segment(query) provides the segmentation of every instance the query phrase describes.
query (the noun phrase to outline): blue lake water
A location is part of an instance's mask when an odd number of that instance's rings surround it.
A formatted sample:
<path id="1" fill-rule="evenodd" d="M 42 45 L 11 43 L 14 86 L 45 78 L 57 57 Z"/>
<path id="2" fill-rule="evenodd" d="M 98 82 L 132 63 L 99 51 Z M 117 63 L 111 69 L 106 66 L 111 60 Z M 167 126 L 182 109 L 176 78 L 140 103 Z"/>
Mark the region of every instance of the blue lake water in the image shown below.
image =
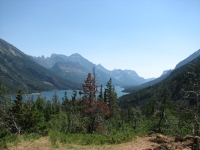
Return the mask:
<path id="1" fill-rule="evenodd" d="M 38 96 L 42 96 L 41 97 L 46 99 L 47 100 L 52 100 L 53 95 L 56 93 L 58 97 L 60 102 L 62 102 L 62 98 L 64 97 L 65 92 L 67 92 L 67 96 L 70 100 L 73 93 L 73 90 L 54 90 L 52 91 L 46 91 L 39 93 L 27 94 L 29 95 L 23 95 L 24 99 L 25 100 L 29 98 L 30 100 L 30 98 L 34 100 L 36 100 Z M 127 94 L 129 93 L 121 92 L 125 89 L 119 86 L 115 86 L 115 91 L 117 94 L 117 96 L 118 98 L 126 94 Z M 76 90 L 77 92 L 77 98 L 81 98 L 80 94 L 79 96 L 79 91 L 81 90 Z M 13 95 L 14 100 L 16 96 L 17 95 Z M 100 87 L 99 86 L 98 91 L 100 91 Z M 103 92 L 105 88 L 106 87 L 103 87 Z M 95 94 L 98 96 L 99 93 Z"/>

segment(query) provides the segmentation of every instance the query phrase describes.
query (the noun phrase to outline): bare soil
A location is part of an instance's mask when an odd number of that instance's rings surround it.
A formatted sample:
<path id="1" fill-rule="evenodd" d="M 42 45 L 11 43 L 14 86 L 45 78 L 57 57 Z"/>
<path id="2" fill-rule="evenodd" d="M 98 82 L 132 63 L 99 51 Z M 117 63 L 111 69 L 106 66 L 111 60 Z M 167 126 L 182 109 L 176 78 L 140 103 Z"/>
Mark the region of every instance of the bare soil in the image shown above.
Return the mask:
<path id="1" fill-rule="evenodd" d="M 120 144 L 108 145 L 84 145 L 66 144 L 56 143 L 56 146 L 52 146 L 49 137 L 43 137 L 39 139 L 31 141 L 24 141 L 16 145 L 14 144 L 8 144 L 8 149 L 11 150 L 57 150 L 55 149 L 64 150 L 81 150 L 79 149 L 86 150 L 191 150 L 196 149 L 195 141 L 199 141 L 200 137 L 197 137 L 187 136 L 183 138 L 180 137 L 166 136 L 160 134 L 150 133 L 147 136 L 143 137 L 138 137 L 132 141 L 130 142 Z"/>

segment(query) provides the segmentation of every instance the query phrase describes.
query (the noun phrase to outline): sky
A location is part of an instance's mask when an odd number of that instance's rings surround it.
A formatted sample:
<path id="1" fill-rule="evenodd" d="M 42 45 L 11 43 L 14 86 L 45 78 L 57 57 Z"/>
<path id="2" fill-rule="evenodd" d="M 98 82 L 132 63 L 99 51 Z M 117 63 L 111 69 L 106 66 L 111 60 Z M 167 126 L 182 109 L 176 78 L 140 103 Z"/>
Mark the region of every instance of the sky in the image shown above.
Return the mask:
<path id="1" fill-rule="evenodd" d="M 127 69 L 136 71 L 139 76 L 146 78 L 159 77 L 164 70 L 173 69 L 177 63 L 184 59 L 196 51 L 200 49 L 200 0 L 31 0 L 0 0 L 0 38 L 15 46 L 26 54 L 34 56 L 41 56 L 50 57 L 52 53 L 61 54 L 68 56 L 75 53 L 78 53 L 95 64 L 100 64 L 109 70 L 118 69 Z"/>

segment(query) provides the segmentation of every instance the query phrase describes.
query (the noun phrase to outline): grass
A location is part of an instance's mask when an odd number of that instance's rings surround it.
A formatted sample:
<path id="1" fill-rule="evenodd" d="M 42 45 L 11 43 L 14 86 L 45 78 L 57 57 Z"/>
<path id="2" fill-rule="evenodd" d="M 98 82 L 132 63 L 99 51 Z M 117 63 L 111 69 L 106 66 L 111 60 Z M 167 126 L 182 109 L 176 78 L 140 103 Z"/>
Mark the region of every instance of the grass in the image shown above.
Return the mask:
<path id="1" fill-rule="evenodd" d="M 7 136 L 3 138 L 0 139 L 0 149 L 6 149 L 9 147 L 7 146 L 8 144 L 17 145 L 19 143 L 23 141 L 32 141 L 40 138 L 42 136 L 38 134 L 24 134 L 22 135 L 17 135 L 19 136 L 13 135 Z"/>
<path id="2" fill-rule="evenodd" d="M 118 144 L 130 141 L 135 137 L 134 135 L 130 133 L 130 134 L 125 133 L 127 134 L 120 133 L 113 135 L 108 136 L 104 135 L 92 134 L 67 134 L 56 132 L 50 132 L 50 134 L 49 135 L 52 146 L 56 146 L 56 143 L 59 142 L 63 144 L 70 143 L 68 144 L 86 145 L 96 145 L 113 144 Z"/>
<path id="3" fill-rule="evenodd" d="M 9 149 L 14 147 L 14 149 L 25 149 L 30 147 L 30 145 L 36 145 L 35 149 L 47 148 L 48 149 L 59 149 L 63 147 L 63 149 L 67 148 L 68 149 L 73 149 L 86 148 L 96 147 L 94 148 L 100 149 L 105 146 L 106 147 L 117 144 L 124 143 L 130 141 L 131 141 L 135 138 L 134 134 L 129 133 L 117 133 L 113 135 L 109 135 L 89 134 L 68 134 L 52 131 L 50 131 L 48 136 L 44 137 L 38 134 L 26 134 L 17 136 L 13 135 L 0 139 L 0 149 Z M 32 150 L 35 147 L 31 147 Z"/>

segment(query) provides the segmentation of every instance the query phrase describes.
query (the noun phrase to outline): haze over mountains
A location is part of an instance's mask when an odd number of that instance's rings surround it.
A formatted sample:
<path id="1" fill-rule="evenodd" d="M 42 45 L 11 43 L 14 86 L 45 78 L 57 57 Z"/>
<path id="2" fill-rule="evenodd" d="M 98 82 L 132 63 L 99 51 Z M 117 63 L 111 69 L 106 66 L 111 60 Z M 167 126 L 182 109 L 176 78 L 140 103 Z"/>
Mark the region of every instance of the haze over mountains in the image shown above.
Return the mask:
<path id="1" fill-rule="evenodd" d="M 173 70 L 171 70 L 171 73 L 163 75 L 161 77 L 149 82 L 135 87 L 129 88 L 125 91 L 130 92 L 130 93 L 119 98 L 119 102 L 120 106 L 127 109 L 130 104 L 135 106 L 139 105 L 143 103 L 146 103 L 146 107 L 148 107 L 152 101 L 156 103 L 158 103 L 162 98 L 171 99 L 169 100 L 173 101 L 173 106 L 175 102 L 179 101 L 184 103 L 184 101 L 191 105 L 195 106 L 197 103 L 198 97 L 197 93 L 199 92 L 199 83 L 200 75 L 199 77 L 200 67 L 200 57 L 199 53 L 200 49 L 198 51 L 191 55 L 187 58 L 183 60 L 180 66 Z M 194 58 L 191 62 L 189 58 Z M 185 92 L 187 91 L 195 91 L 193 92 Z"/>
<path id="2" fill-rule="evenodd" d="M 0 60 L 3 76 L 3 84 L 12 92 L 16 92 L 17 89 L 22 86 L 28 88 L 29 92 L 34 92 L 47 90 L 60 89 L 80 89 L 82 84 L 90 71 L 92 74 L 92 68 L 95 67 L 96 68 L 97 82 L 98 85 L 105 85 L 111 77 L 114 85 L 125 86 L 133 86 L 127 89 L 127 92 L 138 90 L 146 87 L 151 86 L 165 80 L 173 77 L 183 71 L 185 66 L 200 55 L 200 49 L 176 65 L 175 70 L 168 70 L 164 71 L 162 75 L 158 78 L 154 79 L 145 79 L 139 76 L 135 71 L 131 70 L 127 70 L 115 69 L 111 71 L 106 69 L 105 67 L 100 64 L 96 65 L 80 55 L 76 53 L 69 56 L 67 56 L 60 54 L 53 54 L 49 57 L 45 58 L 44 56 L 40 57 L 36 57 L 25 54 L 18 49 L 12 45 L 1 39 L 0 40 Z"/>
<path id="3" fill-rule="evenodd" d="M 116 69 L 111 71 L 106 69 L 100 64 L 97 65 L 91 62 L 83 57 L 79 54 L 76 53 L 69 56 L 67 56 L 59 54 L 53 54 L 49 57 L 45 58 L 44 56 L 40 57 L 33 57 L 34 60 L 39 64 L 54 72 L 59 74 L 59 75 L 76 82 L 78 81 L 82 83 L 86 77 L 87 72 L 92 72 L 92 68 L 95 67 L 96 69 L 97 79 L 97 83 L 105 85 L 111 77 L 114 85 L 127 86 L 132 86 L 141 84 L 149 81 L 154 79 L 155 78 L 149 79 L 143 79 L 145 78 L 139 76 L 135 71 L 131 70 L 126 70 Z"/>
<path id="4" fill-rule="evenodd" d="M 145 78 L 139 76 L 134 70 L 127 70 L 115 69 L 111 71 L 106 69 L 105 67 L 100 64 L 96 65 L 91 62 L 83 57 L 79 54 L 76 53 L 71 55 L 72 56 L 67 56 L 59 54 L 53 54 L 49 57 L 45 58 L 44 56 L 40 57 L 33 57 L 35 61 L 41 65 L 62 76 L 66 78 L 75 82 L 83 82 L 87 73 L 92 71 L 92 67 L 94 66 L 96 67 L 96 71 L 98 78 L 98 83 L 101 84 L 105 85 L 109 78 L 112 78 L 113 82 L 114 85 L 127 86 L 126 90 L 124 91 L 129 92 L 141 89 L 155 84 L 160 82 L 166 78 L 175 70 L 183 66 L 193 60 L 199 56 L 200 56 L 200 50 L 198 50 L 176 65 L 176 67 L 172 70 L 165 70 L 161 76 L 155 79 L 156 78 L 144 79 Z M 60 62 L 64 62 L 61 65 Z M 74 67 L 69 67 L 72 66 Z"/>
<path id="5" fill-rule="evenodd" d="M 126 92 L 131 92 L 139 90 L 144 88 L 147 87 L 154 85 L 166 79 L 168 79 L 168 80 L 172 78 L 176 75 L 182 72 L 186 67 L 186 66 L 191 65 L 192 65 L 194 60 L 199 57 L 200 57 L 200 49 L 198 50 L 180 62 L 179 62 L 173 70 L 167 70 L 163 71 L 163 74 L 159 77 L 154 80 L 147 82 L 137 86 L 129 87 L 124 90 Z"/>

